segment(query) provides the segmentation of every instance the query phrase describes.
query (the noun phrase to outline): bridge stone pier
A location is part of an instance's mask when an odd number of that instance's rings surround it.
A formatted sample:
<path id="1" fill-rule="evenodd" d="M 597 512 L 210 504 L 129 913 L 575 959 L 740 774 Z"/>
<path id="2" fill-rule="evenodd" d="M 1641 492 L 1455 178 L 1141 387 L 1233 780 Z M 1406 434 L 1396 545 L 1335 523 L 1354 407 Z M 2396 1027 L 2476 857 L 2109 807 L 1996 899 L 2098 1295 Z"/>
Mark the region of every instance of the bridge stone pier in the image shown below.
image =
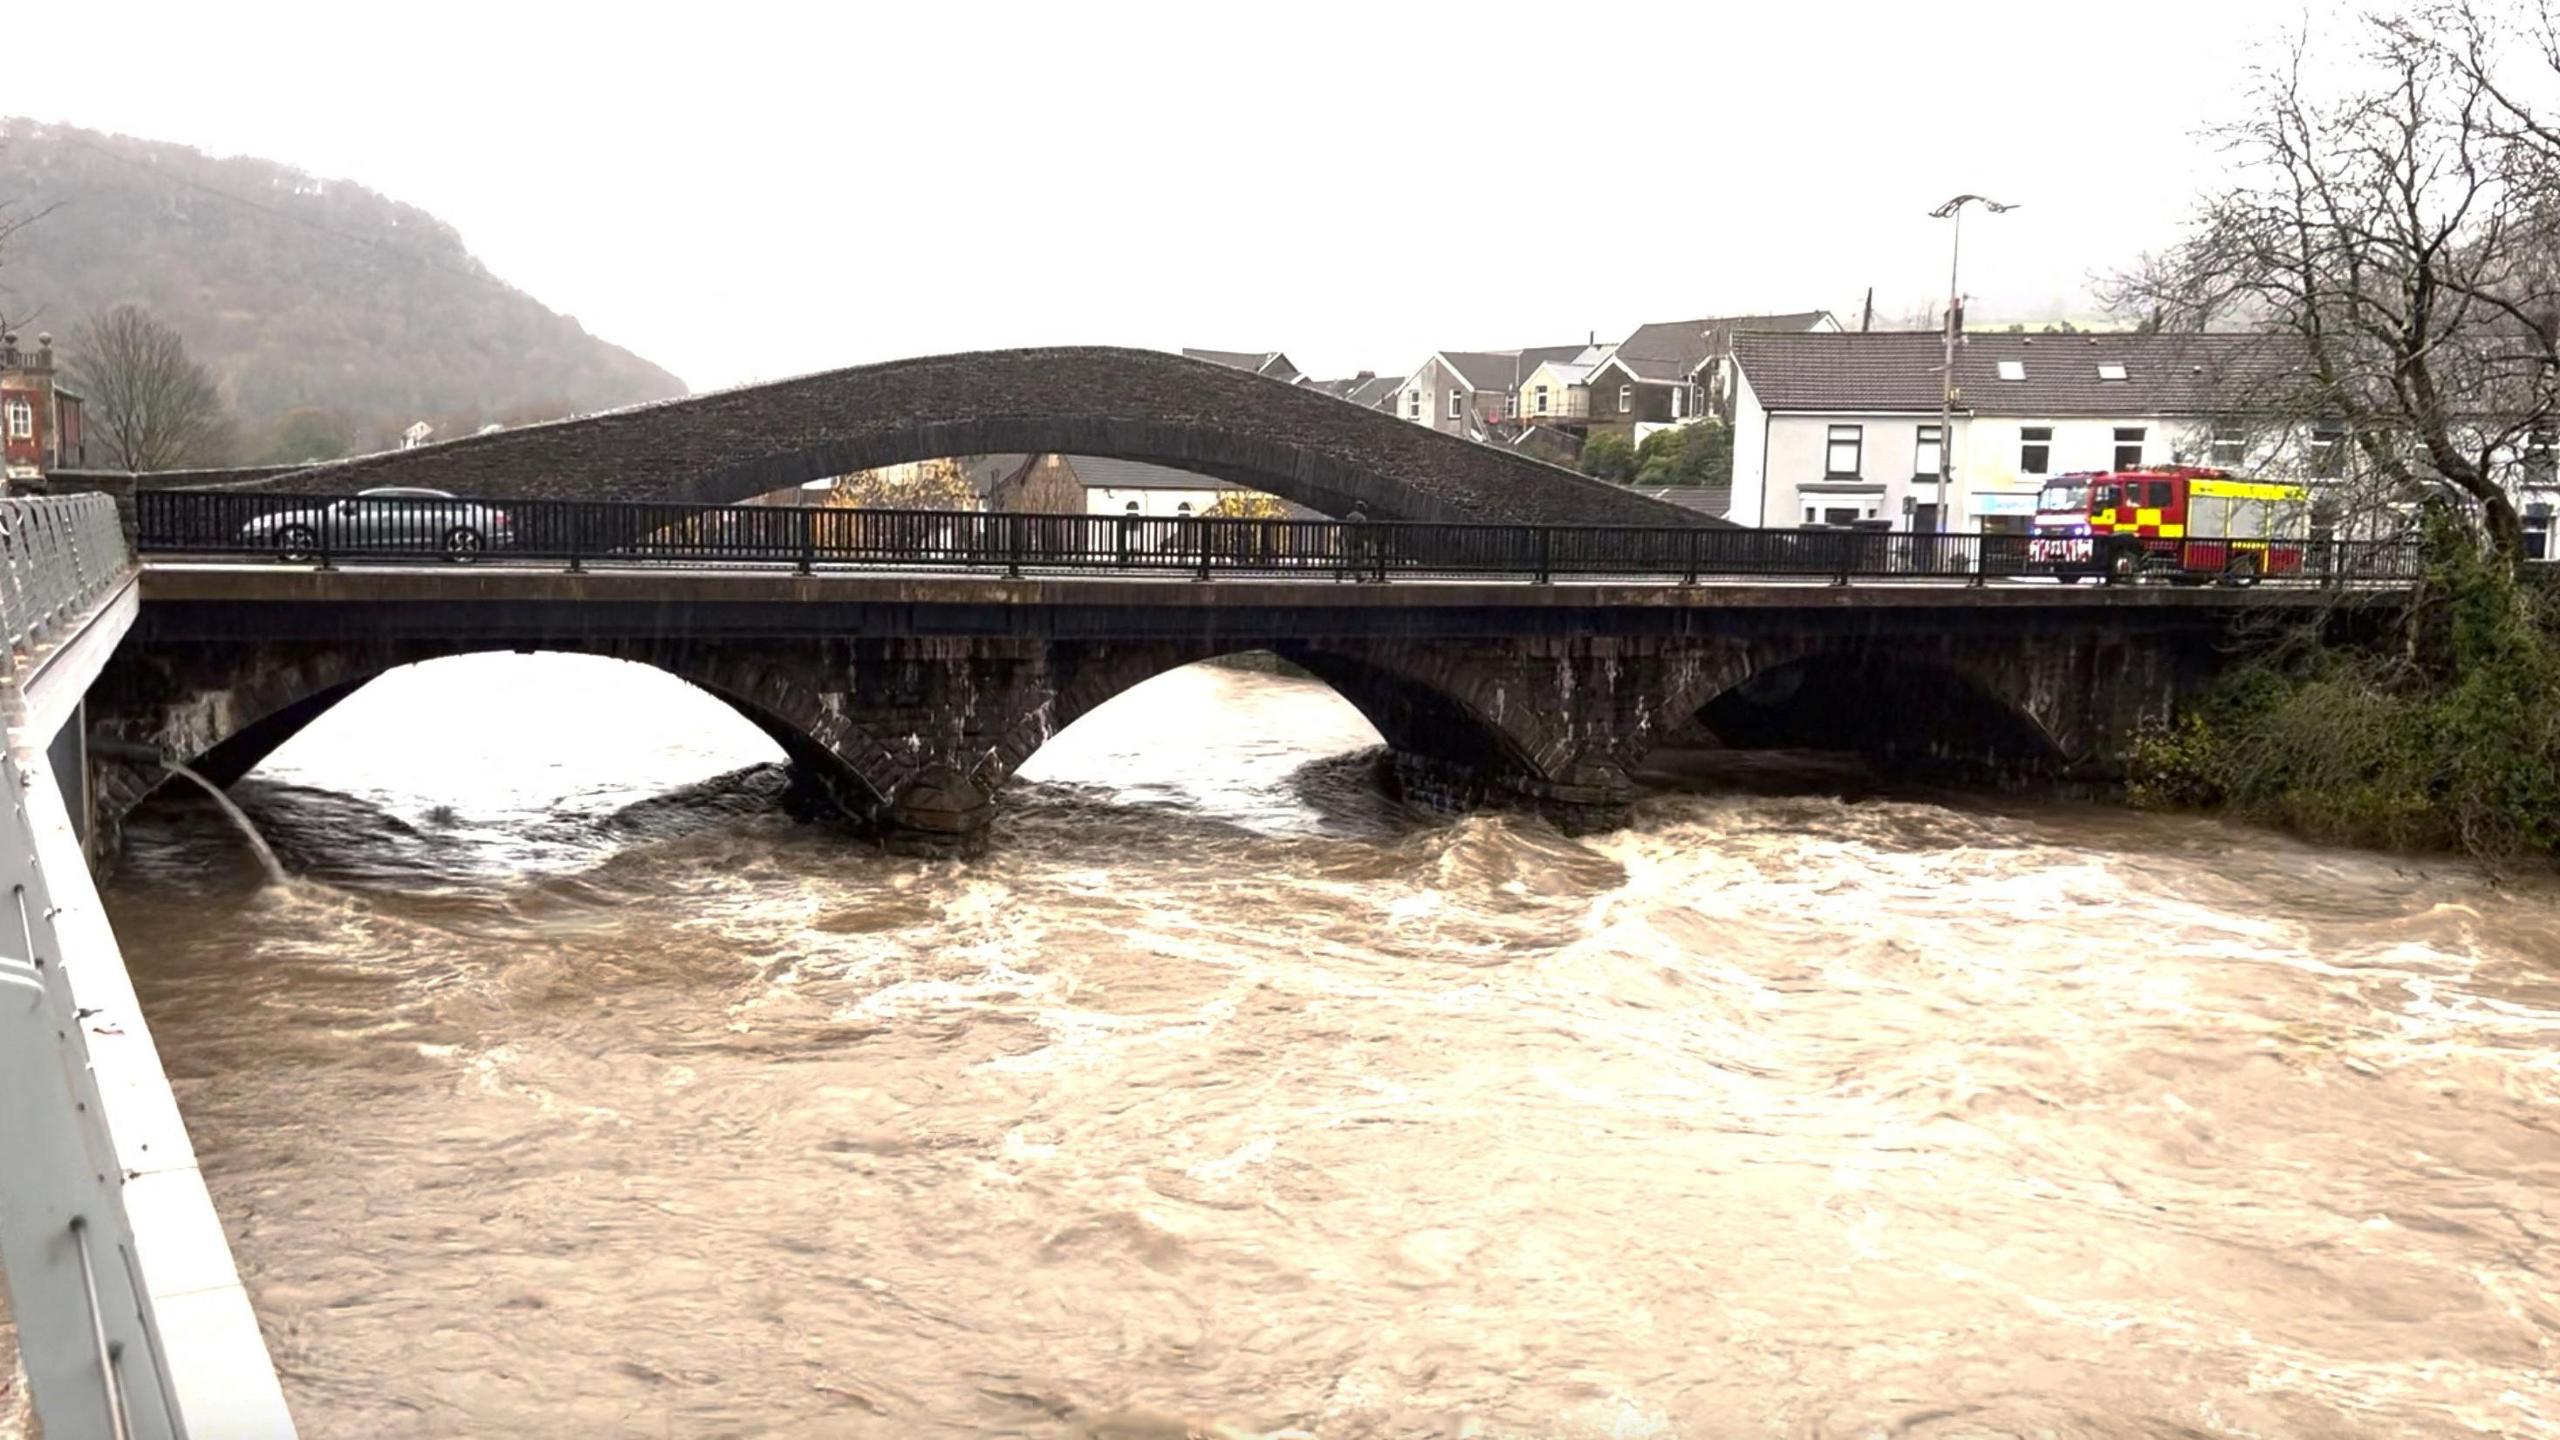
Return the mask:
<path id="1" fill-rule="evenodd" d="M 1578 832 L 1623 819 L 1648 756 L 1667 738 L 1848 749 L 2012 780 L 2110 778 L 2135 730 L 2224 664 L 2248 613 L 2330 597 L 2216 590 L 1902 587 L 1423 584 L 1387 585 L 854 575 L 367 571 L 161 566 L 146 571 L 140 621 L 89 697 L 91 734 L 111 756 L 144 747 L 228 784 L 373 677 L 395 666 L 489 650 L 576 652 L 646 663 L 715 695 L 772 738 L 792 761 L 798 798 L 898 847 L 968 848 L 982 838 L 1008 778 L 1053 735 L 1114 696 L 1174 667 L 1239 651 L 1271 650 L 1310 670 L 1361 711 L 1388 742 L 1387 783 L 1433 804 L 1526 807 Z M 163 778 L 154 764 L 107 761 L 97 791 L 109 821 Z"/>

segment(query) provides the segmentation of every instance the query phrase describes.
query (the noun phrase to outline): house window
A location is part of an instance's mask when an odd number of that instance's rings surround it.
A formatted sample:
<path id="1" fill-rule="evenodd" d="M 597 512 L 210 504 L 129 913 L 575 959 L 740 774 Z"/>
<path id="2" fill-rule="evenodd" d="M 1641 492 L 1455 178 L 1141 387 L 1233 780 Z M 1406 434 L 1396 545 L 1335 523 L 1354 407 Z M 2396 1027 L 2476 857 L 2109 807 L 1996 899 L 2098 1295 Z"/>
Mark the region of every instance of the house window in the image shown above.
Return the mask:
<path id="1" fill-rule="evenodd" d="M 1459 391 L 1453 390 L 1448 393 L 1447 416 L 1451 419 L 1459 419 L 1462 415 L 1463 398 Z"/>
<path id="2" fill-rule="evenodd" d="M 1862 472 L 1863 426 L 1854 424 L 1828 426 L 1825 476 L 1857 478 Z"/>
<path id="3" fill-rule="evenodd" d="M 2317 478 L 2336 478 L 2344 474 L 2346 429 L 2343 423 L 2335 420 L 2320 420 L 2313 425 L 2308 447 L 2308 473 Z"/>
<path id="4" fill-rule="evenodd" d="M 1045 468 L 1059 468 L 1062 461 L 1062 455 L 1052 452 L 1045 457 Z"/>
<path id="5" fill-rule="evenodd" d="M 1688 408 L 1688 390 L 1686 385 L 1673 387 L 1672 416 L 1674 420 L 1685 418 Z"/>
<path id="6" fill-rule="evenodd" d="M 2139 469 L 2143 465 L 2147 427 L 2116 427 L 2113 431 L 2114 447 L 2112 468 L 2119 471 Z"/>
<path id="7" fill-rule="evenodd" d="M 2560 482 L 2560 422 L 2540 422 L 2533 426 L 2527 436 L 2523 453 L 2523 473 L 2525 483 L 2539 488 L 2548 488 Z"/>
<path id="8" fill-rule="evenodd" d="M 1177 516 L 1187 517 L 1193 514 L 1193 507 L 1190 501 L 1183 501 L 1178 504 L 1176 512 Z"/>
<path id="9" fill-rule="evenodd" d="M 1421 415 L 1422 400 L 1421 391 L 1407 391 L 1406 398 L 1407 417 L 1412 420 L 1418 421 Z"/>
<path id="10" fill-rule="evenodd" d="M 1549 387 L 1541 385 L 1533 388 L 1533 400 L 1535 413 L 1541 415 L 1549 414 Z"/>
<path id="11" fill-rule="evenodd" d="M 2534 504 L 2526 507 L 2522 519 L 2523 558 L 2536 561 L 2553 559 L 2552 532 L 2554 525 L 2554 506 L 2547 504 Z"/>
<path id="12" fill-rule="evenodd" d="M 1917 426 L 1917 442 L 1915 447 L 1914 478 L 1934 479 L 1939 475 L 1942 458 L 1941 427 L 1934 425 Z"/>
<path id="13" fill-rule="evenodd" d="M 2226 468 L 2239 466 L 2244 463 L 2248 446 L 2245 426 L 2232 422 L 2218 422 L 2212 427 L 2208 447 L 2208 460 L 2211 465 Z"/>
<path id="14" fill-rule="evenodd" d="M 2044 475 L 2050 473 L 2053 426 L 2021 427 L 2021 439 L 2019 469 L 2024 475 Z"/>
<path id="15" fill-rule="evenodd" d="M 1132 499 L 1126 503 L 1124 514 L 1135 517 L 1141 513 L 1141 505 L 1138 500 Z"/>
<path id="16" fill-rule="evenodd" d="M 1633 408 L 1633 389 L 1631 384 L 1622 384 L 1619 390 L 1618 399 L 1618 410 L 1622 413 L 1631 413 Z"/>
<path id="17" fill-rule="evenodd" d="M 2005 382 L 2022 382 L 2026 378 L 2023 362 L 2018 360 L 2000 360 L 1997 366 L 1998 379 Z"/>
<path id="18" fill-rule="evenodd" d="M 2098 379 L 2103 382 L 2122 382 L 2128 380 L 2127 368 L 2122 363 L 2102 363 L 2097 366 Z"/>
<path id="19" fill-rule="evenodd" d="M 1849 507 L 1825 507 L 1822 513 L 1822 523 L 1830 525 L 1848 525 L 1861 518 L 1860 510 L 1855 506 Z"/>
<path id="20" fill-rule="evenodd" d="M 33 439 L 33 411 L 29 402 L 22 398 L 13 398 L 7 404 L 7 423 L 9 439 Z"/>

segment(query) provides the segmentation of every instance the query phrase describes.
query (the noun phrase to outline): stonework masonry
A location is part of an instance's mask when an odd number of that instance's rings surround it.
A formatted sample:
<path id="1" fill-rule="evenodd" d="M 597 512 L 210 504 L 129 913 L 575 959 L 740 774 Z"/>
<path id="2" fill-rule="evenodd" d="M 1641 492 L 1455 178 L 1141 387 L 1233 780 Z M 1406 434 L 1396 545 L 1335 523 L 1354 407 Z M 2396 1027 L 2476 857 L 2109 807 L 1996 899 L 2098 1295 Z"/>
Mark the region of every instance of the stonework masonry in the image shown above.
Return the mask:
<path id="1" fill-rule="evenodd" d="M 183 484 L 335 493 L 382 486 L 420 486 L 489 497 L 730 503 L 850 471 L 938 457 L 1006 453 L 1064 453 L 1143 461 L 1227 479 L 1339 517 L 1356 509 L 1372 520 L 1689 526 L 1722 523 L 1519 454 L 1439 433 L 1313 390 L 1179 356 L 1117 348 L 1047 348 L 939 356 L 840 370 L 288 471 L 191 478 Z"/>
<path id="2" fill-rule="evenodd" d="M 140 621 L 89 698 L 90 733 L 110 760 L 97 780 L 102 817 L 111 822 L 164 778 L 143 749 L 229 783 L 374 676 L 397 665 L 492 649 L 604 655 L 654 666 L 725 701 L 789 755 L 802 795 L 866 833 L 901 846 L 967 849 L 982 836 L 1009 777 L 1048 739 L 1097 706 L 1167 669 L 1245 650 L 1270 650 L 1316 674 L 1362 712 L 1386 740 L 1388 782 L 1437 805 L 1520 805 L 1578 831 L 1616 824 L 1635 794 L 1634 774 L 1665 736 L 1703 726 L 1737 744 L 1818 744 L 2020 775 L 2105 780 L 2139 727 L 2226 664 L 2253 610 L 2204 591 L 2104 603 L 2084 592 L 1853 592 L 1814 587 L 1410 586 L 995 580 L 944 577 L 746 577 L 310 571 L 243 568 L 148 572 Z"/>

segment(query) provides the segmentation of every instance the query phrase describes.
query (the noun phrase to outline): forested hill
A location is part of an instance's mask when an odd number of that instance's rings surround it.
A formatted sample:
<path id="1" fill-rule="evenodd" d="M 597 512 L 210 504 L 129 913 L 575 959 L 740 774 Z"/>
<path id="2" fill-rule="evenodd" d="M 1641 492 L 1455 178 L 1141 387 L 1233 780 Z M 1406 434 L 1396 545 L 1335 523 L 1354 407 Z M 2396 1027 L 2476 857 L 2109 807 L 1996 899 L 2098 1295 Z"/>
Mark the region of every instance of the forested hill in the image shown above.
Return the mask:
<path id="1" fill-rule="evenodd" d="M 40 312 L 27 331 L 50 330 L 63 345 L 85 315 L 114 303 L 138 302 L 176 330 L 214 378 L 236 415 L 238 459 L 304 459 L 269 452 L 377 448 L 421 418 L 447 437 L 492 422 L 516 422 L 684 394 L 677 376 L 597 337 L 491 274 L 443 221 L 350 182 L 324 181 L 264 159 L 210 157 L 184 146 L 12 119 L 0 121 L 0 198 L 18 218 L 53 207 L 17 232 L 0 258 L 0 316 Z"/>

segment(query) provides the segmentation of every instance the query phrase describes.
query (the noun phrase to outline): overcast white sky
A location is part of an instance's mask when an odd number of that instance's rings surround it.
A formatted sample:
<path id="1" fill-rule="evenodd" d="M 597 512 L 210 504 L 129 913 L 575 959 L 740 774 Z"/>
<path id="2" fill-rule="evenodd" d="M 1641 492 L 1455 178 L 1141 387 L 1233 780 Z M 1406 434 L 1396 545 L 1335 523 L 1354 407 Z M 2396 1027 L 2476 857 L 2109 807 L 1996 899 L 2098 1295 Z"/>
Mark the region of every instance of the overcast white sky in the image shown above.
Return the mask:
<path id="1" fill-rule="evenodd" d="M 2002 313 L 2086 311 L 2086 280 L 2164 237 L 2211 162 L 2193 129 L 2235 103 L 2251 43 L 2303 18 L 2303 0 L 2157 0 L 2135 12 L 2055 3 L 1448 5 L 1353 3 L 686 5 L 132 4 L 87 0 L 15 18 L 0 111 L 269 158 L 366 185 L 442 216 L 499 275 L 703 388 L 912 354 L 1053 342 L 1282 349 L 1317 374 L 1409 369 L 1432 350 L 1557 343 L 1696 314 L 1822 306 L 1852 316 L 1867 285 L 1895 320 L 1943 289 L 1948 236 L 1929 208 L 1968 189 L 2025 207 L 1966 227 L 1965 288 Z"/>

